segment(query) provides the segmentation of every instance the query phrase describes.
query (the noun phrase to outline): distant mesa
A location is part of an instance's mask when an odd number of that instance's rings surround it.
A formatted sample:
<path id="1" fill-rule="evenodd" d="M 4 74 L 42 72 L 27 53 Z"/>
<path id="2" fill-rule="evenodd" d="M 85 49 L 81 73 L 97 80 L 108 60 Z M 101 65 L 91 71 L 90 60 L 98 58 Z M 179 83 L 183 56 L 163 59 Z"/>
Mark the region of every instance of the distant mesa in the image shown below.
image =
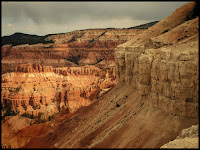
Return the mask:
<path id="1" fill-rule="evenodd" d="M 28 34 L 17 32 L 9 36 L 6 36 L 2 37 L 2 46 L 8 44 L 12 44 L 13 46 L 25 44 L 29 44 L 29 45 L 41 43 L 45 44 L 50 43 L 55 43 L 52 41 L 46 41 L 45 38 L 49 35 L 41 36 Z"/>
<path id="2" fill-rule="evenodd" d="M 197 6 L 195 2 L 189 2 L 175 10 L 172 14 L 158 22 L 156 21 L 127 29 L 93 29 L 74 31 L 62 34 L 58 34 L 43 36 L 36 36 L 36 42 L 40 40 L 51 40 L 56 43 L 50 44 L 20 45 L 16 46 L 6 45 L 2 46 L 2 82 L 1 93 L 2 119 L 2 147 L 5 148 L 198 148 L 198 131 L 199 117 L 199 46 L 199 17 L 197 17 Z M 34 39 L 35 36 L 26 35 L 22 33 L 17 33 L 6 38 L 15 40 L 26 39 Z M 77 67 L 70 66 L 72 63 Z M 12 116 L 18 114 L 23 116 Z"/>
<path id="3" fill-rule="evenodd" d="M 66 34 L 64 33 L 58 33 L 52 34 L 48 34 L 44 36 L 33 35 L 19 32 L 17 32 L 9 36 L 3 36 L 2 39 L 2 46 L 8 44 L 12 44 L 14 46 L 24 44 L 29 44 L 29 45 L 41 43 L 45 44 L 48 43 L 54 43 L 53 41 L 49 40 L 44 40 L 48 37 L 52 35 L 57 35 Z M 106 30 L 123 29 L 147 29 L 155 24 L 160 21 L 155 21 L 148 23 L 137 26 L 126 28 L 116 28 L 112 27 L 104 28 L 96 28 L 90 29 L 76 30 L 77 31 L 95 30 Z"/>
<path id="4" fill-rule="evenodd" d="M 147 29 L 159 22 L 160 21 L 154 21 L 149 23 L 148 23 L 137 26 L 131 27 L 126 29 Z"/>

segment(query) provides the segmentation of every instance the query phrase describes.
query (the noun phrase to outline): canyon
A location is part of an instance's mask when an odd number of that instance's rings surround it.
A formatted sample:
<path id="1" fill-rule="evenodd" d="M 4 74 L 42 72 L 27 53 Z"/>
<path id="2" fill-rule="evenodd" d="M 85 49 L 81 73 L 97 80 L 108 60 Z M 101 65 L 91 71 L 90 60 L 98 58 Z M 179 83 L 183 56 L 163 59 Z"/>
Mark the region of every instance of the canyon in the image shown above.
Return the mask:
<path id="1" fill-rule="evenodd" d="M 11 113 L 19 113 L 19 115 L 31 116 L 31 118 L 36 118 L 42 114 L 44 115 L 47 110 L 53 112 L 43 118 L 44 120 L 58 112 L 65 107 L 66 111 L 71 113 L 80 107 L 89 105 L 93 99 L 103 92 L 103 89 L 112 88 L 115 84 L 115 67 L 114 48 L 118 45 L 129 40 L 134 36 L 147 29 L 89 29 L 87 30 L 73 31 L 68 33 L 60 34 L 55 34 L 43 37 L 38 37 L 34 35 L 29 35 L 20 33 L 16 33 L 8 37 L 4 37 L 4 43 L 11 41 L 14 43 L 23 43 L 23 39 L 28 42 L 28 40 L 39 41 L 43 38 L 46 43 L 12 45 L 12 44 L 3 45 L 1 50 L 2 64 L 2 93 L 1 102 L 4 109 L 2 115 L 15 111 Z"/>
<path id="2" fill-rule="evenodd" d="M 198 129 L 199 117 L 198 113 L 199 109 L 199 66 L 199 18 L 197 15 L 197 6 L 195 2 L 190 2 L 177 9 L 170 15 L 147 29 L 107 29 L 74 31 L 66 34 L 51 35 L 45 40 L 51 40 L 55 43 L 28 45 L 22 45 L 16 46 L 6 45 L 2 46 L 2 92 L 1 103 L 4 108 L 11 109 L 19 114 L 15 116 L 6 116 L 2 122 L 2 148 L 38 148 L 175 148 L 183 146 L 186 148 L 198 148 L 197 141 L 198 137 L 197 133 Z M 182 146 L 183 141 L 190 143 Z M 2 109 L 2 113 L 6 113 L 6 109 Z"/>
<path id="3" fill-rule="evenodd" d="M 41 64 L 44 66 L 51 66 L 55 68 L 58 67 L 73 66 L 94 65 L 98 67 L 107 68 L 115 66 L 114 49 L 117 45 L 121 44 L 129 40 L 136 35 L 142 32 L 147 29 L 87 29 L 89 30 L 74 31 L 62 34 L 50 35 L 45 38 L 46 41 L 52 41 L 55 43 L 49 43 L 45 44 L 41 43 L 29 45 L 30 44 L 24 44 L 20 45 L 12 46 L 12 44 L 7 44 L 2 46 L 2 53 L 1 55 L 2 59 L 1 64 L 2 62 L 2 73 L 11 72 L 18 66 L 23 63 L 36 63 Z"/>
<path id="4" fill-rule="evenodd" d="M 2 75 L 2 95 L 1 99 L 2 107 L 5 108 L 5 112 L 9 108 L 13 109 L 21 115 L 25 113 L 34 117 L 38 117 L 39 114 L 44 113 L 43 119 L 47 118 L 58 112 L 57 108 L 61 109 L 64 107 L 71 113 L 76 110 L 80 107 L 89 105 L 102 89 L 110 88 L 115 85 L 115 68 L 104 71 L 94 66 L 90 65 L 79 67 L 70 67 L 54 68 L 51 66 L 43 66 L 39 64 L 33 63 L 35 64 L 30 63 L 26 64 L 22 64 L 16 68 L 15 72 L 7 73 Z"/>
<path id="5" fill-rule="evenodd" d="M 93 103 L 102 95 L 115 86 L 116 85 L 114 47 L 129 40 L 134 36 L 146 30 L 147 29 L 89 29 L 87 30 L 74 31 L 68 33 L 45 36 L 45 43 L 25 44 L 14 45 L 10 44 L 3 45 L 1 49 L 2 65 L 2 75 L 1 98 L 3 125 L 3 138 L 2 142 L 5 148 L 12 147 L 18 148 L 23 146 L 27 141 L 22 136 L 18 137 L 18 132 L 21 132 L 21 129 L 26 130 L 26 127 L 30 128 L 30 125 L 36 125 L 41 127 L 47 122 L 55 118 L 60 113 L 64 112 L 68 114 L 72 114 L 82 107 L 88 106 Z M 6 38 L 8 42 L 14 40 L 13 43 L 18 43 L 30 40 L 43 42 L 40 37 L 28 35 L 20 33 L 17 33 Z M 27 125 L 16 130 L 11 128 L 13 122 L 9 120 L 22 120 L 22 125 Z M 36 134 L 28 134 L 30 138 Z M 53 43 L 48 43 L 48 41 L 53 41 Z M 13 134 L 13 139 L 9 137 Z M 16 142 L 20 140 L 25 142 Z M 13 142 L 16 137 L 17 141 Z"/>

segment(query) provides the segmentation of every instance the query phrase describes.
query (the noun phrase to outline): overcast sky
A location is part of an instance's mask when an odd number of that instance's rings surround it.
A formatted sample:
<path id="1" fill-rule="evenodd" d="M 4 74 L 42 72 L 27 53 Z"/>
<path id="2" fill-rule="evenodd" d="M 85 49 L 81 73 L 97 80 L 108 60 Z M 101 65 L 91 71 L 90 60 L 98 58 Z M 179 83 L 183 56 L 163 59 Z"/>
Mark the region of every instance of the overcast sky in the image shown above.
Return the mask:
<path id="1" fill-rule="evenodd" d="M 95 2 L 89 2 L 85 1 L 81 2 L 51 2 L 53 1 L 45 2 L 23 2 L 25 1 L 17 2 L 8 2 L 4 1 L 2 4 L 2 35 L 0 36 L 10 35 L 16 32 L 28 33 L 29 34 L 44 35 L 54 33 L 64 33 L 76 30 L 92 28 L 109 28 L 107 27 L 123 28 L 130 27 L 146 23 L 153 21 L 158 21 L 163 19 L 169 15 L 178 8 L 184 4 L 190 2 L 183 1 L 177 2 L 161 2 L 137 2 L 132 1 L 123 2 L 125 1 Z"/>

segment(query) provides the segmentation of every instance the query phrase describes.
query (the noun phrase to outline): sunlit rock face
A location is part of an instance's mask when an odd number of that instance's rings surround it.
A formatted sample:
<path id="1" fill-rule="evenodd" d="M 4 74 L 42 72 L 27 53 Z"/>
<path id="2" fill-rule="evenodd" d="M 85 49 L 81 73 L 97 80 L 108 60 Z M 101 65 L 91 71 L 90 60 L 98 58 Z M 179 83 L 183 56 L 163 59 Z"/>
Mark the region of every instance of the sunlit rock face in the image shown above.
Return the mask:
<path id="1" fill-rule="evenodd" d="M 183 129 L 179 135 L 177 136 L 175 140 L 171 141 L 170 142 L 165 144 L 162 147 L 161 145 L 161 149 L 163 148 L 167 149 L 172 148 L 178 148 L 176 149 L 181 148 L 179 149 L 183 148 L 187 149 L 186 148 L 190 149 L 188 148 L 192 148 L 196 149 L 199 148 L 199 125 L 194 125 L 189 128 Z"/>
<path id="2" fill-rule="evenodd" d="M 50 66 L 43 66 L 39 64 L 33 63 L 35 64 L 30 63 L 28 64 L 21 64 L 20 66 L 16 67 L 15 72 L 7 73 L 2 75 L 2 92 L 1 103 L 4 108 L 11 108 L 16 111 L 18 111 L 20 115 L 27 114 L 33 117 L 38 117 L 40 113 L 47 114 L 47 117 L 59 112 L 63 107 L 69 112 L 74 112 L 79 108 L 83 106 L 88 106 L 98 95 L 101 90 L 105 88 L 112 87 L 115 85 L 115 70 L 114 68 L 104 71 L 96 67 L 91 65 L 79 67 L 73 67 L 53 68 Z"/>
<path id="3" fill-rule="evenodd" d="M 62 34 L 52 35 L 47 37 L 46 40 L 51 40 L 55 42 L 53 43 L 44 44 L 40 43 L 31 45 L 27 44 L 19 45 L 15 46 L 9 45 L 5 45 L 1 47 L 2 55 L 1 53 L 2 61 L 2 73 L 14 71 L 15 68 L 21 64 L 32 63 L 42 64 L 44 66 L 51 66 L 55 68 L 60 67 L 71 66 L 75 66 L 80 65 L 78 66 L 89 65 L 96 65 L 102 68 L 109 68 L 115 66 L 114 49 L 117 46 L 129 40 L 138 34 L 146 30 L 147 29 L 115 29 L 111 30 L 105 29 L 99 30 L 89 30 L 73 31 L 68 33 Z"/>
<path id="4" fill-rule="evenodd" d="M 82 107 L 87 106 L 96 101 L 104 88 L 112 88 L 115 84 L 115 68 L 112 68 L 105 70 L 100 69 L 92 65 L 88 65 L 80 67 L 68 67 L 54 68 L 51 66 L 45 66 L 35 63 L 30 63 L 26 64 L 22 64 L 15 68 L 15 72 L 2 74 L 1 100 L 2 110 L 2 116 L 7 113 L 11 113 L 13 111 L 18 115 L 14 116 L 6 116 L 2 123 L 3 135 L 2 146 L 5 148 L 19 148 L 28 142 L 32 137 L 45 135 L 44 134 L 48 131 L 49 121 L 61 112 L 67 114 L 72 114 Z M 11 140 L 10 136 L 14 137 Z M 18 133 L 20 129 L 20 135 Z"/>
<path id="5" fill-rule="evenodd" d="M 115 52 L 116 58 L 116 78 L 118 83 L 123 83 L 127 85 L 130 85 L 142 95 L 150 97 L 150 104 L 152 107 L 159 108 L 174 115 L 189 117 L 198 117 L 198 95 L 199 85 L 198 76 L 199 72 L 198 67 L 198 42 L 199 18 L 192 15 L 194 10 L 194 3 L 190 3 L 178 9 L 169 16 L 148 29 L 148 30 L 142 33 L 131 40 L 117 47 Z"/>
<path id="6" fill-rule="evenodd" d="M 147 29 L 115 29 L 111 30 L 105 29 L 99 30 L 89 30 L 75 31 L 68 33 L 48 36 L 46 40 L 52 40 L 56 43 L 43 44 L 41 43 L 30 45 L 26 44 L 14 46 L 10 45 L 6 45 L 2 46 L 2 104 L 7 107 L 7 106 L 16 107 L 16 111 L 19 110 L 20 115 L 25 113 L 37 117 L 40 113 L 39 109 L 45 109 L 41 106 L 47 106 L 53 103 L 57 106 L 59 110 L 54 109 L 56 113 L 62 108 L 66 108 L 66 111 L 73 112 L 80 107 L 89 105 L 102 89 L 113 87 L 115 84 L 115 64 L 114 49 L 116 46 L 129 40 L 138 34 L 146 30 Z M 31 106 L 27 112 L 27 106 Z"/>
<path id="7" fill-rule="evenodd" d="M 167 148 L 197 148 L 198 139 L 197 134 L 198 126 L 187 129 L 193 125 L 199 124 L 198 107 L 199 78 L 198 61 L 199 57 L 198 46 L 199 42 L 198 33 L 198 18 L 194 15 L 195 3 L 191 2 L 184 5 L 176 10 L 169 16 L 142 33 L 135 36 L 129 41 L 118 46 L 115 50 L 116 69 L 106 66 L 106 58 L 93 66 L 72 67 L 60 66 L 46 69 L 46 72 L 41 71 L 41 67 L 45 68 L 43 64 L 38 65 L 23 65 L 14 67 L 17 72 L 7 73 L 2 75 L 2 90 L 4 93 L 2 96 L 2 106 L 11 106 L 20 110 L 21 114 L 26 113 L 30 116 L 38 111 L 38 121 L 48 117 L 49 121 L 39 124 L 36 123 L 32 124 L 33 119 L 26 118 L 21 116 L 6 117 L 2 125 L 2 147 L 23 148 L 137 148 L 163 148 Z M 74 38 L 73 36 L 76 32 L 69 33 L 50 37 L 55 41 L 56 45 L 65 46 L 77 41 L 82 42 L 81 38 L 85 36 L 85 39 L 90 36 L 95 38 L 89 42 L 94 42 L 96 37 L 102 38 L 108 32 L 96 34 L 92 32 L 85 34 L 78 34 Z M 21 105 L 20 90 L 23 91 L 21 95 L 26 94 L 24 103 L 27 107 L 15 105 L 18 99 Z M 78 63 L 93 62 L 93 60 L 71 57 Z M 20 89 L 18 82 L 22 86 L 26 81 L 30 82 L 30 85 Z M 55 112 L 62 110 L 52 121 L 51 113 Z M 40 93 L 43 89 L 42 101 L 38 103 Z M 27 66 L 32 66 L 30 70 L 33 73 L 28 73 Z M 30 93 L 34 93 L 34 99 L 30 99 Z M 117 84 L 113 87 L 115 79 L 116 75 Z M 40 108 L 35 108 L 35 104 L 39 104 Z M 75 54 L 76 50 L 70 52 L 71 54 Z M 191 146 L 185 144 L 193 142 Z M 113 57 L 110 53 L 109 60 Z M 93 53 L 88 56 L 96 56 Z M 68 42 L 64 43 L 69 36 Z M 186 137 L 195 138 L 190 140 Z M 49 113 L 41 113 L 44 111 Z M 171 143 L 176 138 L 178 139 Z"/>
<path id="8" fill-rule="evenodd" d="M 41 43 L 30 45 L 26 44 L 14 46 L 10 45 L 5 45 L 1 47 L 2 79 L 1 95 L 2 112 L 2 116 L 10 114 L 13 111 L 20 116 L 33 119 L 38 123 L 42 123 L 49 120 L 61 111 L 69 114 L 74 112 L 81 107 L 90 105 L 92 103 L 103 93 L 104 89 L 110 89 L 115 86 L 115 62 L 114 49 L 118 45 L 127 41 L 146 30 L 147 29 L 102 29 L 100 30 L 89 30 L 75 31 L 68 33 L 49 36 L 46 40 L 52 40 L 56 43 L 43 44 Z M 17 143 L 19 147 L 23 142 L 21 144 Z"/>

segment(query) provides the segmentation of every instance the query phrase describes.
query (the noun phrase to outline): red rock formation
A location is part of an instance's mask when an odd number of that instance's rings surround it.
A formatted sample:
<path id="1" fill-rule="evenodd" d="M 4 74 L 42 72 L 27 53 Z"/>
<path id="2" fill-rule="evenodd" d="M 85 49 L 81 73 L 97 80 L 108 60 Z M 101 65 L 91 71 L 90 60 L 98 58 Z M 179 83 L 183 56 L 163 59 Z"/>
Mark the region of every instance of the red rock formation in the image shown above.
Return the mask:
<path id="1" fill-rule="evenodd" d="M 53 72 L 53 67 L 51 66 L 43 66 L 39 64 L 33 63 L 29 63 L 27 64 L 21 64 L 20 66 L 16 67 L 15 72 L 21 72 L 28 73 L 32 73 L 47 72 Z"/>
<path id="2" fill-rule="evenodd" d="M 4 45 L 3 47 L 2 45 L 1 52 L 1 58 L 6 57 L 8 54 L 9 56 L 10 51 L 12 47 L 12 45 Z"/>
<path id="3" fill-rule="evenodd" d="M 36 136 L 41 136 L 47 133 L 48 129 L 48 123 L 38 124 L 32 124 L 35 122 L 31 119 L 20 116 L 13 116 L 11 117 L 7 117 L 2 124 L 2 137 L 1 135 L 2 148 L 8 149 L 9 148 L 18 148 L 22 146 L 26 143 L 30 141 L 30 139 Z"/>
<path id="4" fill-rule="evenodd" d="M 85 65 L 87 66 L 77 67 L 69 67 L 55 68 L 53 69 L 54 73 L 55 73 L 67 76 L 68 74 L 77 75 L 98 75 L 101 70 L 98 68 L 94 66 Z"/>
<path id="5" fill-rule="evenodd" d="M 94 66 L 70 67 L 58 68 L 54 68 L 50 66 L 44 66 L 39 64 L 33 63 L 26 64 L 22 64 L 15 68 L 16 72 L 8 73 L 2 75 L 2 94 L 1 103 L 4 108 L 8 108 L 10 107 L 14 110 L 19 111 L 21 116 L 24 112 L 25 113 L 34 117 L 38 117 L 39 113 L 46 113 L 52 103 L 56 104 L 50 108 L 52 108 L 56 114 L 58 111 L 54 106 L 58 108 L 58 109 L 62 109 L 63 106 L 67 108 L 69 112 L 74 112 L 80 107 L 89 105 L 98 94 L 100 90 L 105 88 L 115 86 L 115 80 L 114 72 L 113 68 L 112 68 L 106 72 Z"/>
<path id="6" fill-rule="evenodd" d="M 2 46 L 2 66 L 3 74 L 9 71 L 14 71 L 15 68 L 21 64 L 28 63 L 36 63 L 41 64 L 44 66 L 51 66 L 55 68 L 68 66 L 69 67 L 74 66 L 78 66 L 75 64 L 84 65 L 91 65 L 95 64 L 99 62 L 99 60 L 107 59 L 107 55 L 114 54 L 114 48 L 118 45 L 125 42 L 143 31 L 142 29 L 138 30 L 139 29 L 122 29 L 118 30 L 91 30 L 77 31 L 71 32 L 64 34 L 53 35 L 49 36 L 46 40 L 52 40 L 56 42 L 53 44 L 40 44 L 42 43 L 31 45 L 26 44 L 14 46 L 8 45 Z M 113 65 L 114 57 L 109 58 L 113 60 L 111 62 Z M 109 66 L 110 62 L 108 61 L 107 62 L 108 64 L 103 65 Z"/>
<path id="7" fill-rule="evenodd" d="M 49 132 L 42 136 L 34 136 L 19 146 L 26 148 L 159 148 L 166 143 L 176 138 L 183 129 L 199 123 L 198 110 L 198 46 L 199 42 L 198 33 L 196 29 L 198 18 L 190 17 L 195 7 L 194 2 L 183 5 L 167 18 L 161 21 L 147 31 L 143 33 L 143 36 L 139 35 L 128 42 L 117 47 L 116 52 L 116 71 L 117 85 L 111 90 L 87 107 L 83 107 L 71 115 L 61 114 L 48 126 Z M 55 77 L 62 76 L 63 80 L 74 81 L 78 81 L 70 83 L 74 86 L 68 91 L 73 91 L 66 94 L 67 89 L 57 91 L 56 97 L 55 101 L 69 105 L 68 99 L 65 99 L 66 95 L 74 102 L 73 95 L 87 98 L 86 88 L 82 90 L 78 88 L 89 83 L 92 85 L 100 85 L 101 79 L 110 78 L 110 71 L 103 71 L 98 74 L 102 77 L 95 81 L 96 76 L 90 75 L 85 79 L 83 75 L 77 74 L 75 77 L 71 72 L 65 76 L 59 75 L 54 73 Z M 182 33 L 179 35 L 180 27 L 185 29 L 185 22 L 192 31 L 186 34 L 189 37 L 185 38 Z M 16 142 L 22 130 L 12 138 Z M 12 143 L 11 139 L 8 138 L 3 144 Z M 171 36 L 175 41 L 175 43 L 168 38 L 162 38 Z M 62 81 L 55 85 L 60 89 Z M 9 78 L 3 78 L 4 83 L 9 81 Z M 3 94 L 3 98 L 7 96 L 8 91 Z M 31 136 L 35 133 L 30 133 Z"/>

